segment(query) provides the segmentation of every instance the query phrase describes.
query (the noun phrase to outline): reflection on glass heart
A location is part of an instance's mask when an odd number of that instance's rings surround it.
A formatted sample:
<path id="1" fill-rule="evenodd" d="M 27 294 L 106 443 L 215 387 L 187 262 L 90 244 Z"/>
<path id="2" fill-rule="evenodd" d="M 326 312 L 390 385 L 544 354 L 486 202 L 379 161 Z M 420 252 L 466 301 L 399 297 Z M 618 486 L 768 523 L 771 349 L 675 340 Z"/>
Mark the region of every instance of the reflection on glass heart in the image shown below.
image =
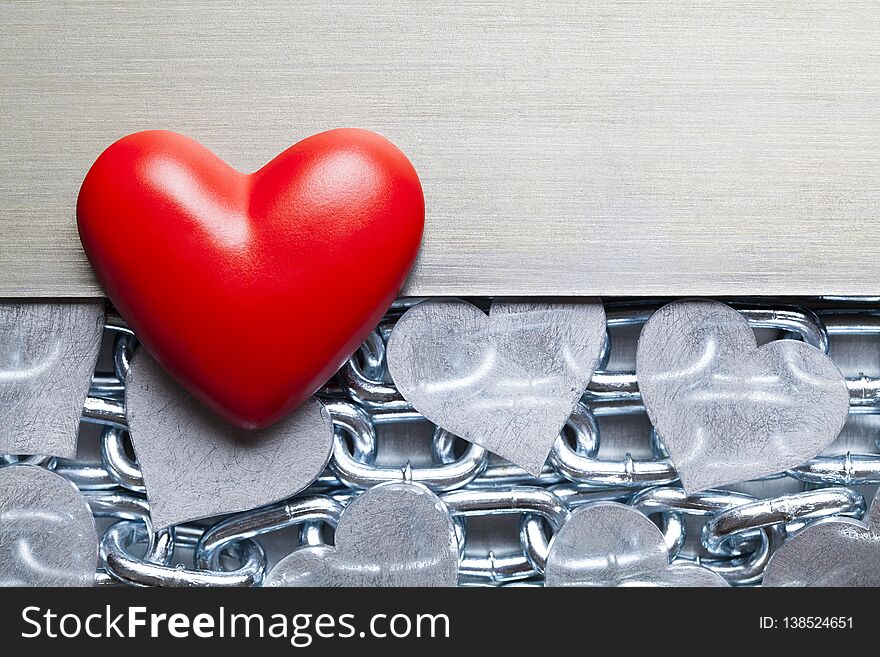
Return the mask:
<path id="1" fill-rule="evenodd" d="M 98 557 L 98 538 L 95 523 L 87 503 L 75 486 L 60 476 L 37 466 L 15 466 L 0 467 L 0 586 L 93 586 Z"/>
<path id="2" fill-rule="evenodd" d="M 312 483 L 328 464 L 333 442 L 333 428 L 329 413 L 314 397 L 278 423 L 266 429 L 248 431 L 225 423 L 185 392 L 142 348 L 132 360 L 126 388 L 126 412 L 132 443 L 144 478 L 154 528 L 158 530 L 182 522 L 259 507 L 294 495 Z"/>
<path id="3" fill-rule="evenodd" d="M 264 586 L 335 586 L 452 587 L 458 582 L 459 549 L 454 526 L 446 507 L 436 495 L 422 485 L 405 482 L 390 482 L 375 486 L 354 499 L 341 515 L 335 534 L 335 547 L 322 546 L 300 548 L 281 560 L 267 576 Z"/>
<path id="4" fill-rule="evenodd" d="M 670 564 L 668 551 L 661 531 L 644 515 L 631 507 L 613 502 L 600 502 L 575 509 L 553 539 L 545 568 L 545 586 L 666 586 L 711 587 L 728 586 L 721 576 L 706 568 L 693 564 Z"/>
<path id="5" fill-rule="evenodd" d="M 76 455 L 77 435 L 80 417 L 97 361 L 104 321 L 104 302 L 62 303 L 0 303 L 0 428 L 0 453 L 23 455 L 39 454 L 74 459 Z"/>
<path id="6" fill-rule="evenodd" d="M 533 474 L 538 474 L 559 434 L 592 377 L 605 341 L 605 312 L 598 299 L 566 303 L 521 303 L 493 302 L 488 316 L 470 303 L 451 299 L 423 301 L 406 312 L 397 323 L 389 340 L 387 355 L 389 372 L 402 395 L 426 418 L 452 433 L 511 461 Z"/>
<path id="7" fill-rule="evenodd" d="M 758 348 L 755 336 L 746 319 L 725 304 L 708 300 L 686 300 L 670 303 L 653 314 L 640 333 L 637 354 L 637 377 L 645 408 L 679 474 L 684 488 L 690 493 L 780 472 L 809 460 L 831 444 L 845 424 L 849 409 L 849 395 L 844 377 L 830 358 L 813 346 L 793 340 L 777 340 Z"/>
<path id="8" fill-rule="evenodd" d="M 867 524 L 847 517 L 823 519 L 812 524 L 788 539 L 772 556 L 765 571 L 763 586 L 774 587 L 880 587 L 880 491 L 875 495 Z"/>

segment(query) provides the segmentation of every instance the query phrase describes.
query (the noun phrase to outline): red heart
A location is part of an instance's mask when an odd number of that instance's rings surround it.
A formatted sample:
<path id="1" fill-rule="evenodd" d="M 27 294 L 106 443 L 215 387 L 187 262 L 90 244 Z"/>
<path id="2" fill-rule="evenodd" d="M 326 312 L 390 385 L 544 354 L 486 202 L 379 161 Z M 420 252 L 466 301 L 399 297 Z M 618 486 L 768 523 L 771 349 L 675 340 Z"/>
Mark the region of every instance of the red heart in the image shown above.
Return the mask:
<path id="1" fill-rule="evenodd" d="M 127 136 L 105 150 L 87 173 L 78 197 L 77 214 L 81 241 L 104 290 L 147 349 L 186 388 L 219 415 L 241 427 L 261 429 L 296 408 L 326 382 L 364 340 L 397 295 L 416 257 L 424 224 L 424 199 L 417 173 L 405 155 L 387 140 L 366 130 L 340 129 L 320 133 L 297 143 L 252 175 L 239 173 L 197 142 L 170 131 L 146 131 Z"/>

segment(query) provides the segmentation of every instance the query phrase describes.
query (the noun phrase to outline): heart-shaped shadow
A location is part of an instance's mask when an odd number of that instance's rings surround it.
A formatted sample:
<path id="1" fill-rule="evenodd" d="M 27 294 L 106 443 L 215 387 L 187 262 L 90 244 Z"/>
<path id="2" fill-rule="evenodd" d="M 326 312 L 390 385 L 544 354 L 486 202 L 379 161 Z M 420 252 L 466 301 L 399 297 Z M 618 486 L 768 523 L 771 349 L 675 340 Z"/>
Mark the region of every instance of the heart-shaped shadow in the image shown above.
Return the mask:
<path id="1" fill-rule="evenodd" d="M 810 525 L 785 541 L 771 557 L 764 574 L 763 587 L 880 587 L 880 490 L 872 502 L 867 524 L 848 517 L 822 519 Z"/>
<path id="2" fill-rule="evenodd" d="M 333 426 L 329 414 L 320 402 L 312 398 L 287 417 L 269 428 L 257 431 L 240 429 L 224 422 L 194 399 L 168 375 L 143 348 L 132 359 L 126 387 L 126 414 L 132 443 L 144 478 L 154 529 L 158 530 L 178 523 L 216 515 L 242 511 L 269 504 L 294 495 L 312 483 L 328 464 L 333 442 Z"/>
<path id="3" fill-rule="evenodd" d="M 264 585 L 268 586 L 443 587 L 456 586 L 459 563 L 459 549 L 454 526 L 448 511 L 442 501 L 423 485 L 406 482 L 388 482 L 372 487 L 353 500 L 342 513 L 335 534 L 335 547 L 321 546 L 299 548 L 279 561 L 267 576 Z"/>
<path id="4" fill-rule="evenodd" d="M 539 474 L 554 443 L 592 377 L 605 341 L 605 312 L 598 299 L 566 303 L 523 303 L 493 302 L 488 316 L 475 306 L 459 299 L 423 301 L 406 312 L 398 321 L 389 340 L 387 355 L 389 372 L 402 395 L 426 418 L 455 435 L 497 454 L 535 475 Z"/>
<path id="5" fill-rule="evenodd" d="M 545 570 L 545 586 L 607 586 L 720 587 L 729 585 L 721 576 L 706 568 L 695 564 L 670 564 L 669 555 L 662 532 L 650 519 L 632 507 L 613 502 L 600 502 L 575 509 L 552 540 Z"/>
<path id="6" fill-rule="evenodd" d="M 637 350 L 637 379 L 647 413 L 680 476 L 683 488 L 690 493 L 777 473 L 807 461 L 831 444 L 844 426 L 849 410 L 849 395 L 843 375 L 830 358 L 811 345 L 791 340 L 774 341 L 758 348 L 756 338 L 746 319 L 728 305 L 708 300 L 683 300 L 668 304 L 654 313 L 642 329 Z"/>
<path id="7" fill-rule="evenodd" d="M 99 353 L 104 320 L 104 306 L 102 302 L 41 303 L 0 303 L 0 432 L 0 453 L 23 455 L 40 454 L 72 459 L 76 457 L 78 425 Z"/>
<path id="8" fill-rule="evenodd" d="M 15 465 L 0 468 L 0 586 L 80 587 L 93 585 L 98 561 L 98 538 L 95 522 L 86 500 L 73 484 L 57 474 L 36 466 Z"/>

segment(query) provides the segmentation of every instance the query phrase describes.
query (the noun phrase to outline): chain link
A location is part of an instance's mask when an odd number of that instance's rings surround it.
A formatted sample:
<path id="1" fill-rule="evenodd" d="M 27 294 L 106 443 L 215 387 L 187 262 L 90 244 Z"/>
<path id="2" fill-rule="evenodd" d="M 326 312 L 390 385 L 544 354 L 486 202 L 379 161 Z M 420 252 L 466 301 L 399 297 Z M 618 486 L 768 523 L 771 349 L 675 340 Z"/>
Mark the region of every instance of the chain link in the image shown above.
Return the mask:
<path id="1" fill-rule="evenodd" d="M 606 369 L 612 349 L 611 330 L 642 325 L 660 304 L 656 301 L 606 302 L 609 334 L 599 368 L 556 443 L 542 472 L 537 478 L 436 426 L 430 439 L 432 464 L 379 463 L 380 430 L 387 425 L 413 426 L 427 422 L 397 392 L 385 368 L 385 346 L 399 316 L 418 299 L 397 301 L 383 321 L 319 395 L 332 417 L 336 434 L 329 469 L 308 489 L 291 500 L 221 518 L 152 531 L 142 476 L 128 441 L 124 402 L 125 380 L 137 340 L 117 315 L 109 311 L 105 329 L 113 338 L 113 372 L 94 375 L 82 419 L 102 426 L 99 464 L 40 457 L 0 456 L 2 463 L 27 462 L 55 470 L 83 491 L 95 517 L 114 520 L 103 532 L 97 584 L 123 583 L 138 586 L 258 586 L 266 574 L 267 558 L 259 539 L 267 533 L 298 526 L 300 545 L 323 545 L 348 502 L 365 489 L 387 481 L 417 481 L 437 492 L 452 514 L 461 547 L 460 583 L 467 585 L 540 583 L 553 536 L 574 508 L 593 502 L 611 500 L 630 505 L 656 520 L 674 561 L 695 561 L 719 573 L 733 585 L 757 585 L 771 554 L 792 533 L 817 519 L 841 515 L 861 518 L 865 512 L 865 498 L 851 486 L 880 484 L 880 453 L 825 454 L 779 475 L 799 484 L 801 491 L 762 499 L 742 492 L 711 490 L 689 496 L 676 485 L 677 473 L 653 433 L 649 438 L 651 457 L 604 457 L 600 420 L 644 414 L 635 373 Z M 880 336 L 880 313 L 849 299 L 838 299 L 832 309 L 825 300 L 813 309 L 787 303 L 729 302 L 757 329 L 768 329 L 804 341 L 828 353 L 831 336 Z M 482 550 L 470 546 L 471 524 L 481 517 L 519 515 L 518 549 Z M 852 414 L 880 413 L 880 379 L 861 375 L 847 379 Z M 190 554 L 191 568 L 170 565 L 179 555 Z M 476 300 L 478 307 L 488 307 L 487 300 Z"/>

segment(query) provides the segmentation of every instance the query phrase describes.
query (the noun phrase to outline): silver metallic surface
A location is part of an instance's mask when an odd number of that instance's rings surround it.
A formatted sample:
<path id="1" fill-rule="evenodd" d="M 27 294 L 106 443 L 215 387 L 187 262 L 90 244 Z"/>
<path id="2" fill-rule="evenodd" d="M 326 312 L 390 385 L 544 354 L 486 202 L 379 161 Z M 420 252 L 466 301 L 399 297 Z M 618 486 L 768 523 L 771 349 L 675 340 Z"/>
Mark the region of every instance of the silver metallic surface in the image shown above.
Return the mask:
<path id="1" fill-rule="evenodd" d="M 134 357 L 127 382 L 126 411 L 131 439 L 145 483 L 155 530 L 189 520 L 254 508 L 292 496 L 310 484 L 324 469 L 329 461 L 333 440 L 333 432 L 329 413 L 317 400 L 311 400 L 280 422 L 260 432 L 239 430 L 223 422 L 196 402 L 173 381 L 142 348 Z"/>
<path id="2" fill-rule="evenodd" d="M 457 458 L 447 459 L 436 465 L 414 467 L 408 462 L 397 467 L 375 465 L 377 442 L 373 422 L 363 409 L 349 402 L 339 401 L 325 404 L 336 428 L 331 465 L 332 470 L 339 482 L 351 488 L 365 489 L 383 482 L 407 480 L 422 484 L 435 491 L 446 491 L 466 485 L 482 473 L 486 467 L 488 456 L 483 448 L 472 444 Z M 445 432 L 438 428 L 435 432 L 433 442 L 437 444 L 446 440 Z M 351 438 L 354 448 L 353 454 L 346 443 L 345 436 Z"/>
<path id="3" fill-rule="evenodd" d="M 818 456 L 804 464 L 791 469 L 786 473 L 792 477 L 808 483 L 832 485 L 867 485 L 880 483 L 880 454 L 854 454 L 847 451 L 845 454 L 830 456 Z"/>
<path id="4" fill-rule="evenodd" d="M 138 466 L 128 455 L 125 448 L 124 432 L 119 427 L 111 426 L 105 426 L 102 432 L 101 439 L 101 453 L 102 461 L 110 477 L 115 480 L 118 485 L 130 490 L 138 492 L 145 492 L 143 477 Z"/>
<path id="5" fill-rule="evenodd" d="M 621 460 L 602 460 L 576 453 L 564 440 L 560 439 L 554 444 L 551 460 L 553 467 L 568 480 L 603 487 L 625 487 L 638 488 L 673 483 L 679 478 L 669 459 L 649 460 L 636 460 L 628 454 Z"/>
<path id="6" fill-rule="evenodd" d="M 814 521 L 821 518 L 847 516 L 861 517 L 865 510 L 865 502 L 863 496 L 855 490 L 839 487 L 809 491 L 752 502 L 721 512 L 708 521 L 704 527 L 702 539 L 708 549 L 717 550 L 732 537 L 759 529 L 781 525 L 791 527 L 798 525 L 803 526 L 803 521 Z"/>
<path id="7" fill-rule="evenodd" d="M 646 489 L 637 493 L 630 499 L 629 505 L 647 515 L 660 514 L 666 517 L 666 523 L 676 520 L 686 532 L 686 516 L 709 518 L 742 505 L 749 505 L 757 501 L 754 496 L 726 490 L 708 490 L 688 495 L 682 488 L 665 486 Z M 779 541 L 780 533 L 779 527 L 774 525 L 758 531 L 737 547 L 721 546 L 725 549 L 708 550 L 710 556 L 700 558 L 700 563 L 723 577 L 733 585 L 748 586 L 760 583 L 764 570 L 773 550 Z M 667 531 L 666 545 L 676 559 L 682 558 L 681 551 L 687 536 Z"/>
<path id="8" fill-rule="evenodd" d="M 0 454 L 0 464 L 35 465 L 66 477 L 82 491 L 101 527 L 108 518 L 123 522 L 104 531 L 104 551 L 94 575 L 95 585 L 248 586 L 260 583 L 270 568 L 296 546 L 325 546 L 343 508 L 376 483 L 418 481 L 438 492 L 449 508 L 461 556 L 458 583 L 465 586 L 541 585 L 552 538 L 571 511 L 598 501 L 619 501 L 647 514 L 658 527 L 679 574 L 688 581 L 694 564 L 710 569 L 734 586 L 757 586 L 774 551 L 818 518 L 862 515 L 865 500 L 856 485 L 878 483 L 877 417 L 873 389 L 880 373 L 877 363 L 880 311 L 858 300 L 761 302 L 733 299 L 730 304 L 748 319 L 760 342 L 793 335 L 831 355 L 848 377 L 850 417 L 839 439 L 819 456 L 786 471 L 735 486 L 742 492 L 711 490 L 689 495 L 671 482 L 677 475 L 642 406 L 634 369 L 638 328 L 662 305 L 658 300 L 605 300 L 609 338 L 599 362 L 606 371 L 596 374 L 554 444 L 554 452 L 537 477 L 431 424 L 403 401 L 386 372 L 385 345 L 402 313 L 418 300 L 398 301 L 341 373 L 339 384 L 331 382 L 318 393 L 331 415 L 336 434 L 331 463 L 303 493 L 271 505 L 152 532 L 140 465 L 131 453 L 124 410 L 125 381 L 137 342 L 111 311 L 106 318 L 105 346 L 83 415 L 103 427 L 82 430 L 78 461 L 35 455 Z M 656 585 L 656 576 L 628 579 L 623 585 Z M 487 312 L 491 300 L 478 298 L 473 304 Z M 675 583 L 669 571 L 662 571 L 661 582 Z M 654 469 L 665 477 L 642 476 Z"/>
<path id="9" fill-rule="evenodd" d="M 81 463 L 73 461 L 59 461 L 53 471 L 71 482 L 82 492 L 112 490 L 119 485 L 102 464 L 86 463 Z"/>
<path id="10" fill-rule="evenodd" d="M 197 138 L 236 168 L 250 172 L 305 135 L 336 126 L 357 126 L 379 130 L 411 157 L 424 183 L 428 209 L 424 246 L 405 295 L 876 294 L 880 267 L 876 221 L 880 174 L 880 75 L 880 6 L 873 0 L 781 2 L 559 2 L 551 3 L 353 0 L 349 2 L 250 0 L 28 2 L 3 0 L 0 28 L 0 234 L 0 295 L 75 296 L 100 294 L 78 243 L 72 212 L 80 182 L 101 149 L 128 132 L 150 128 L 170 128 Z"/>
<path id="11" fill-rule="evenodd" d="M 127 421 L 125 415 L 125 407 L 122 398 L 107 399 L 90 395 L 86 398 L 82 413 L 82 419 L 88 422 L 122 428 L 127 428 Z"/>
<path id="12" fill-rule="evenodd" d="M 219 569 L 219 556 L 224 548 L 235 542 L 292 526 L 321 522 L 335 528 L 343 511 L 343 506 L 332 498 L 325 496 L 309 496 L 234 515 L 214 525 L 201 536 L 198 543 L 195 560 L 197 566 L 204 569 Z"/>
<path id="13" fill-rule="evenodd" d="M 60 476 L 37 466 L 27 465 L 0 466 L 0 586 L 91 586 L 94 580 L 98 556 L 98 537 L 95 523 L 86 501 L 74 485 Z"/>
<path id="14" fill-rule="evenodd" d="M 136 520 L 141 522 L 145 528 L 146 544 L 145 550 L 141 559 L 147 562 L 168 565 L 172 556 L 175 543 L 174 528 L 167 528 L 153 533 L 150 517 L 150 507 L 145 499 L 127 492 L 120 492 L 112 491 L 85 491 L 85 496 L 93 515 L 97 518 L 113 518 L 119 520 Z M 102 552 L 102 556 L 106 569 L 106 554 Z"/>
<path id="15" fill-rule="evenodd" d="M 146 532 L 143 523 L 135 521 L 121 521 L 109 527 L 103 534 L 101 546 L 106 558 L 106 567 L 111 575 L 122 582 L 135 586 L 207 587 L 212 586 L 237 587 L 248 587 L 260 584 L 266 566 L 264 553 L 258 544 L 247 538 L 230 546 L 230 552 L 239 562 L 238 568 L 232 571 L 215 571 L 193 570 L 154 563 L 132 555 L 129 550 L 132 544 L 145 538 Z"/>
<path id="16" fill-rule="evenodd" d="M 457 300 L 429 300 L 412 307 L 399 319 L 389 339 L 387 354 L 389 372 L 401 394 L 422 414 L 437 425 L 516 464 L 532 474 L 539 474 L 560 432 L 591 379 L 605 341 L 605 313 L 598 299 L 564 303 L 518 303 L 493 301 L 488 316 L 472 304 Z"/>
<path id="17" fill-rule="evenodd" d="M 645 516 L 631 507 L 614 502 L 600 502 L 574 510 L 552 540 L 545 570 L 546 586 L 727 586 L 727 582 L 720 576 L 705 568 L 692 564 L 671 564 L 662 532 Z"/>
<path id="18" fill-rule="evenodd" d="M 684 300 L 670 303 L 657 311 L 645 325 L 639 338 L 636 371 L 645 408 L 674 464 L 685 490 L 693 492 L 772 474 L 800 465 L 828 447 L 841 431 L 849 411 L 849 395 L 843 375 L 833 361 L 816 348 L 798 341 L 778 340 L 757 348 L 756 338 L 747 321 L 738 312 L 721 303 L 707 300 Z"/>
<path id="19" fill-rule="evenodd" d="M 630 408 L 604 404 L 588 406 L 580 401 L 574 409 L 566 425 L 568 431 L 575 427 L 578 440 L 574 448 L 561 435 L 554 443 L 549 462 L 556 471 L 570 481 L 601 488 L 640 488 L 671 483 L 677 480 L 678 476 L 669 459 L 663 458 L 647 460 L 635 459 L 627 452 L 621 459 L 597 459 L 600 443 L 597 416 L 608 417 L 626 415 L 632 412 Z"/>
<path id="20" fill-rule="evenodd" d="M 76 458 L 76 444 L 80 415 L 97 361 L 103 328 L 104 302 L 70 303 L 20 303 L 2 302 L 0 306 L 0 453 L 53 455 L 71 459 Z"/>
<path id="21" fill-rule="evenodd" d="M 505 486 L 492 489 L 458 490 L 444 494 L 442 498 L 454 515 L 467 517 L 516 514 L 539 515 L 545 519 L 555 531 L 564 523 L 569 513 L 568 509 L 558 497 L 548 490 L 535 487 L 519 486 Z M 546 562 L 548 548 L 544 539 L 528 541 L 530 537 L 521 532 L 521 541 L 525 549 L 525 555 L 537 572 L 542 572 Z"/>
<path id="22" fill-rule="evenodd" d="M 764 586 L 817 586 L 880 587 L 880 492 L 872 503 L 867 523 L 849 518 L 824 519 L 812 524 L 788 539 L 772 556 L 765 571 Z"/>
<path id="23" fill-rule="evenodd" d="M 334 445 L 332 463 L 333 472 L 341 483 L 354 489 L 366 489 L 381 483 L 404 480 L 408 479 L 425 485 L 435 491 L 444 491 L 454 489 L 464 485 L 475 479 L 486 468 L 487 456 L 484 448 L 471 444 L 459 458 L 451 462 L 433 466 L 412 467 L 409 463 L 401 467 L 372 465 L 360 462 L 353 458 L 341 437 L 337 434 Z"/>
<path id="24" fill-rule="evenodd" d="M 459 548 L 453 523 L 445 506 L 430 490 L 418 484 L 403 482 L 390 482 L 375 486 L 357 497 L 341 515 L 335 533 L 335 547 L 306 547 L 296 550 L 279 562 L 266 576 L 265 586 L 406 586 L 410 587 L 453 586 L 458 582 Z"/>

